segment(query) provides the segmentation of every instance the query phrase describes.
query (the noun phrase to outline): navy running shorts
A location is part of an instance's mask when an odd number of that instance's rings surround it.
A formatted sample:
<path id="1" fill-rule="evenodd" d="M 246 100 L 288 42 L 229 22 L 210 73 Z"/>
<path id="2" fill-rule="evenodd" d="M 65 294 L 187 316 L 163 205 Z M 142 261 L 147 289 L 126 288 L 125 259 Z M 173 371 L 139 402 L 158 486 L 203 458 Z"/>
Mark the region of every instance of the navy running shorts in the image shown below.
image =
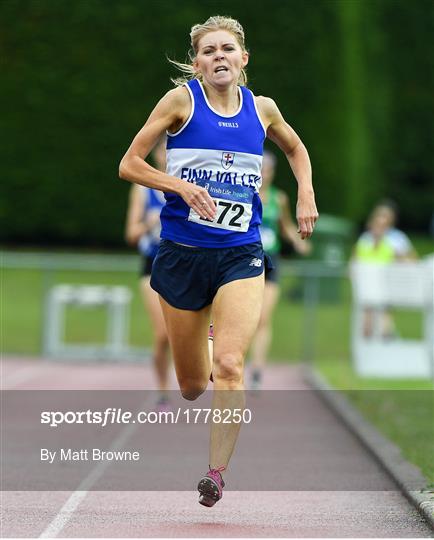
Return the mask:
<path id="1" fill-rule="evenodd" d="M 279 255 L 276 254 L 272 255 L 267 254 L 271 261 L 272 265 L 272 269 L 266 274 L 265 279 L 266 281 L 274 283 L 278 283 L 279 281 L 280 274 L 279 273 Z"/>
<path id="2" fill-rule="evenodd" d="M 270 257 L 264 253 L 261 242 L 239 246 L 224 248 L 187 247 L 168 240 L 162 240 L 152 268 L 151 281 L 151 287 L 157 292 L 172 306 L 181 309 L 197 311 L 211 304 L 219 288 L 223 285 L 232 281 L 259 276 L 264 272 L 269 272 L 273 267 Z"/>

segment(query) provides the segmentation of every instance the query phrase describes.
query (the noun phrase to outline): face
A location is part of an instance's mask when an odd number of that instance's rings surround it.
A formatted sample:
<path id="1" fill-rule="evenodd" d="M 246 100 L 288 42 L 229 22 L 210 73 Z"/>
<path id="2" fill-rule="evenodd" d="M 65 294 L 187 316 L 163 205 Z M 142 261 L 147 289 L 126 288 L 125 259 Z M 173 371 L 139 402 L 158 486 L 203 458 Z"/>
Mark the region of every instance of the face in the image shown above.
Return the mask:
<path id="1" fill-rule="evenodd" d="M 387 231 L 389 227 L 389 223 L 388 216 L 382 213 L 377 213 L 371 218 L 369 225 L 369 229 L 372 234 L 375 238 L 379 238 Z"/>
<path id="2" fill-rule="evenodd" d="M 388 226 L 388 227 L 392 227 L 394 225 L 395 219 L 395 214 L 392 209 L 386 206 L 378 206 L 374 213 L 376 216 L 380 216 L 383 220 L 387 222 Z"/>
<path id="3" fill-rule="evenodd" d="M 204 81 L 209 84 L 216 87 L 226 87 L 232 84 L 237 84 L 241 70 L 248 62 L 248 52 L 243 52 L 235 36 L 230 32 L 223 30 L 218 30 L 205 34 L 199 41 L 197 54 L 193 66 L 197 73 L 201 73 Z"/>

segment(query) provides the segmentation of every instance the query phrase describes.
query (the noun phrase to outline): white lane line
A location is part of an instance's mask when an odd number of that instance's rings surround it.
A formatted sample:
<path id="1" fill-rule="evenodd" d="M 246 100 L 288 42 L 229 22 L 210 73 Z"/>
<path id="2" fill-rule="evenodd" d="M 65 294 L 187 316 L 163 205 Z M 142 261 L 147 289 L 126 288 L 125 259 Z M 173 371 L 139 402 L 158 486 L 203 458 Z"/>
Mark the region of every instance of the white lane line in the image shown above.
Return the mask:
<path id="1" fill-rule="evenodd" d="M 90 472 L 88 476 L 84 478 L 77 488 L 70 496 L 57 514 L 38 538 L 55 538 L 62 530 L 71 518 L 73 514 L 94 484 L 99 480 L 107 468 L 112 463 L 109 461 L 102 461 Z M 109 449 L 111 451 L 120 450 L 131 436 L 137 427 L 137 423 L 133 424 L 128 424 L 115 439 Z M 141 410 L 146 410 L 146 405 L 150 400 L 150 396 L 143 405 Z"/>
<path id="2" fill-rule="evenodd" d="M 30 367 L 23 368 L 12 373 L 8 376 L 2 377 L 1 390 L 8 390 L 12 389 L 22 383 L 26 381 L 30 380 L 39 374 L 37 368 L 28 366 Z"/>

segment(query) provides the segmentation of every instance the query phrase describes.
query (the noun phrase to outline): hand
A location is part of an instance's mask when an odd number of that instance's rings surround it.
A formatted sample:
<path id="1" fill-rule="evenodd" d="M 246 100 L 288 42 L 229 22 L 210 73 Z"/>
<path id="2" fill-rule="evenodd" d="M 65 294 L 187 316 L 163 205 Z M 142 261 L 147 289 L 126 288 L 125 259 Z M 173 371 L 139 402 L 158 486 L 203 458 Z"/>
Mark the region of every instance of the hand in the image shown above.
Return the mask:
<path id="1" fill-rule="evenodd" d="M 303 240 L 307 238 L 310 238 L 313 232 L 315 224 L 319 216 L 316 206 L 313 193 L 306 194 L 299 194 L 297 203 L 296 214 L 298 225 L 298 232 Z"/>
<path id="2" fill-rule="evenodd" d="M 206 189 L 189 182 L 184 181 L 182 186 L 180 189 L 179 194 L 190 208 L 191 208 L 201 217 L 211 221 L 215 218 L 216 212 L 216 206 L 214 202 Z"/>

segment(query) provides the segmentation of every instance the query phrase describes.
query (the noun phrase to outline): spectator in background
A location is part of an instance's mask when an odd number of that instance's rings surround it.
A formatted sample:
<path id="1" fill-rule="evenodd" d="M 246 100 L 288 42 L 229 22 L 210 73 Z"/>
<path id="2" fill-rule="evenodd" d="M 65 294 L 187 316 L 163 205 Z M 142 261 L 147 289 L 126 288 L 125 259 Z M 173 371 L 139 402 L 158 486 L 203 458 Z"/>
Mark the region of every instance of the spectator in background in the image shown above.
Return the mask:
<path id="1" fill-rule="evenodd" d="M 417 255 L 407 235 L 402 231 L 396 228 L 396 226 L 398 215 L 398 207 L 392 200 L 384 199 L 375 206 L 371 214 L 370 221 L 374 220 L 378 215 L 385 228 L 384 234 L 387 238 L 387 240 L 393 248 L 394 254 L 396 260 L 415 260 Z M 361 240 L 368 242 L 372 242 L 372 233 L 368 230 L 362 235 Z"/>
<path id="2" fill-rule="evenodd" d="M 393 262 L 397 259 L 397 254 L 396 249 L 389 235 L 389 225 L 390 221 L 388 216 L 383 212 L 375 208 L 369 217 L 366 226 L 366 230 L 359 238 L 356 244 L 354 253 L 355 259 L 364 262 L 370 262 L 382 264 Z"/>
<path id="3" fill-rule="evenodd" d="M 388 203 L 380 203 L 373 210 L 367 222 L 367 229 L 359 238 L 354 249 L 353 259 L 365 263 L 374 263 L 380 265 L 388 264 L 400 260 L 410 260 L 415 258 L 415 253 L 408 238 L 403 232 L 393 228 L 396 217 L 396 210 Z M 380 335 L 387 339 L 393 338 L 396 334 L 395 326 L 389 310 L 384 308 L 377 314 L 380 322 Z M 364 313 L 363 324 L 363 331 L 364 337 L 369 338 L 375 334 L 375 312 L 373 308 L 367 308 Z"/>
<path id="4" fill-rule="evenodd" d="M 148 188 L 134 183 L 130 190 L 129 204 L 127 213 L 126 230 L 126 240 L 130 245 L 137 246 L 142 258 L 140 277 L 140 288 L 143 302 L 148 311 L 152 325 L 153 339 L 153 362 L 160 394 L 157 403 L 157 409 L 166 411 L 170 406 L 168 397 L 170 360 L 169 353 L 169 343 L 166 328 L 158 295 L 150 286 L 150 280 L 152 264 L 158 250 L 160 239 L 160 212 L 165 203 L 164 195 L 161 191 Z M 164 136 L 153 149 L 152 155 L 157 168 L 163 173 L 166 169 L 166 139 Z"/>
<path id="5" fill-rule="evenodd" d="M 310 252 L 311 247 L 309 243 L 301 240 L 297 232 L 297 228 L 292 219 L 287 194 L 272 185 L 274 180 L 276 164 L 276 157 L 270 151 L 264 151 L 262 166 L 262 185 L 259 193 L 263 207 L 262 222 L 260 228 L 261 238 L 264 250 L 272 259 L 274 267 L 265 277 L 265 282 L 263 303 L 258 327 L 252 342 L 251 349 L 252 362 L 251 381 L 251 389 L 259 389 L 262 381 L 262 373 L 267 359 L 272 337 L 272 316 L 280 294 L 278 265 L 281 248 L 280 236 L 294 247 L 297 252 L 304 255 Z"/>

